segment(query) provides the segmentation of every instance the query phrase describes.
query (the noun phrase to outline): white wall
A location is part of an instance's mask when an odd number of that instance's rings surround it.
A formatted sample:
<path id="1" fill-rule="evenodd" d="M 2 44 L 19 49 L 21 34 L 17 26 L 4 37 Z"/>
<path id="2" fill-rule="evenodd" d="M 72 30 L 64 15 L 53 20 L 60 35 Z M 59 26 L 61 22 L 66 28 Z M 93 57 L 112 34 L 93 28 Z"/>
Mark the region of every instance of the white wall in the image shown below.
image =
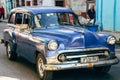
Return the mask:
<path id="1" fill-rule="evenodd" d="M 55 6 L 55 0 L 43 0 L 43 4 L 41 5 L 46 6 Z"/>

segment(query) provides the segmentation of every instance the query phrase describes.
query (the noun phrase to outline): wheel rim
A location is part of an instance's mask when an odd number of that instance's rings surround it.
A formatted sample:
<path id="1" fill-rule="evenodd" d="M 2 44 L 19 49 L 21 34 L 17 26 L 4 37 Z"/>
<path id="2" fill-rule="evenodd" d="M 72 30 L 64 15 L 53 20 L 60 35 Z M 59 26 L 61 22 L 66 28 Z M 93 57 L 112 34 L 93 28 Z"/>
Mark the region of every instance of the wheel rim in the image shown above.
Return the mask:
<path id="1" fill-rule="evenodd" d="M 38 60 L 38 70 L 41 78 L 43 78 L 44 74 L 44 65 L 43 67 L 44 64 L 42 59 L 40 57 Z"/>
<path id="2" fill-rule="evenodd" d="M 9 43 L 7 46 L 7 54 L 9 59 L 11 55 L 10 51 L 11 53 L 11 49 Z"/>

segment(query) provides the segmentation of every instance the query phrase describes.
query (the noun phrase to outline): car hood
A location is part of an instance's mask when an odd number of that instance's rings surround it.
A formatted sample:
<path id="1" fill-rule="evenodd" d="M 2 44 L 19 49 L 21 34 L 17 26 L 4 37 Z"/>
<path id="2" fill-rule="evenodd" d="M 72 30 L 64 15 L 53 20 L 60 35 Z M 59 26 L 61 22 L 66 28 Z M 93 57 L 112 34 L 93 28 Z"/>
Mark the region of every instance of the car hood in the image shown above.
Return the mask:
<path id="1" fill-rule="evenodd" d="M 80 27 L 62 26 L 64 27 L 45 28 L 47 29 L 43 28 L 45 29 L 35 29 L 32 33 L 32 35 L 39 37 L 41 40 L 42 38 L 44 42 L 45 39 L 45 41 L 56 40 L 58 43 L 60 47 L 62 45 L 63 48 L 63 44 L 65 48 L 84 48 L 99 47 L 103 45 L 99 45 L 99 38 L 96 34 L 85 29 Z"/>

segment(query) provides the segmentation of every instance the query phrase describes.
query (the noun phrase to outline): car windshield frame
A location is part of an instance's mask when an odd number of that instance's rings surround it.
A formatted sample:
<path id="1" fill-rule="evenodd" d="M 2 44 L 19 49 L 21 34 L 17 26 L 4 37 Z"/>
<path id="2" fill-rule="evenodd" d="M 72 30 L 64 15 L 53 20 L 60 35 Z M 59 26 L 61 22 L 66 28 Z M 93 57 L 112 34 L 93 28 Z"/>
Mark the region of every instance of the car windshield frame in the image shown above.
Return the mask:
<path id="1" fill-rule="evenodd" d="M 43 28 L 44 26 L 44 28 L 48 27 L 52 27 L 65 26 L 80 26 L 80 23 L 77 15 L 73 13 L 65 12 L 50 12 L 52 13 L 48 12 L 50 13 L 40 13 L 34 16 L 34 18 L 35 24 L 37 28 Z"/>

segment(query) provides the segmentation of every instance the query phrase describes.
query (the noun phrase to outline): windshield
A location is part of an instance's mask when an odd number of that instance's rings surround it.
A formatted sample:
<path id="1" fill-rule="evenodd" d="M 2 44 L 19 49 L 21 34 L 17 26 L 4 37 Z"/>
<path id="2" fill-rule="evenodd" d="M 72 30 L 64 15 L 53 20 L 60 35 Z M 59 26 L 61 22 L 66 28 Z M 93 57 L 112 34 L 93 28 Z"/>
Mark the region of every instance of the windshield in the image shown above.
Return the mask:
<path id="1" fill-rule="evenodd" d="M 35 20 L 36 27 L 51 27 L 56 26 L 59 25 L 57 26 L 64 25 L 75 26 L 79 26 L 79 24 L 80 26 L 79 21 L 76 15 L 71 13 L 41 13 L 43 14 L 38 14 L 36 15 L 34 20 Z"/>

